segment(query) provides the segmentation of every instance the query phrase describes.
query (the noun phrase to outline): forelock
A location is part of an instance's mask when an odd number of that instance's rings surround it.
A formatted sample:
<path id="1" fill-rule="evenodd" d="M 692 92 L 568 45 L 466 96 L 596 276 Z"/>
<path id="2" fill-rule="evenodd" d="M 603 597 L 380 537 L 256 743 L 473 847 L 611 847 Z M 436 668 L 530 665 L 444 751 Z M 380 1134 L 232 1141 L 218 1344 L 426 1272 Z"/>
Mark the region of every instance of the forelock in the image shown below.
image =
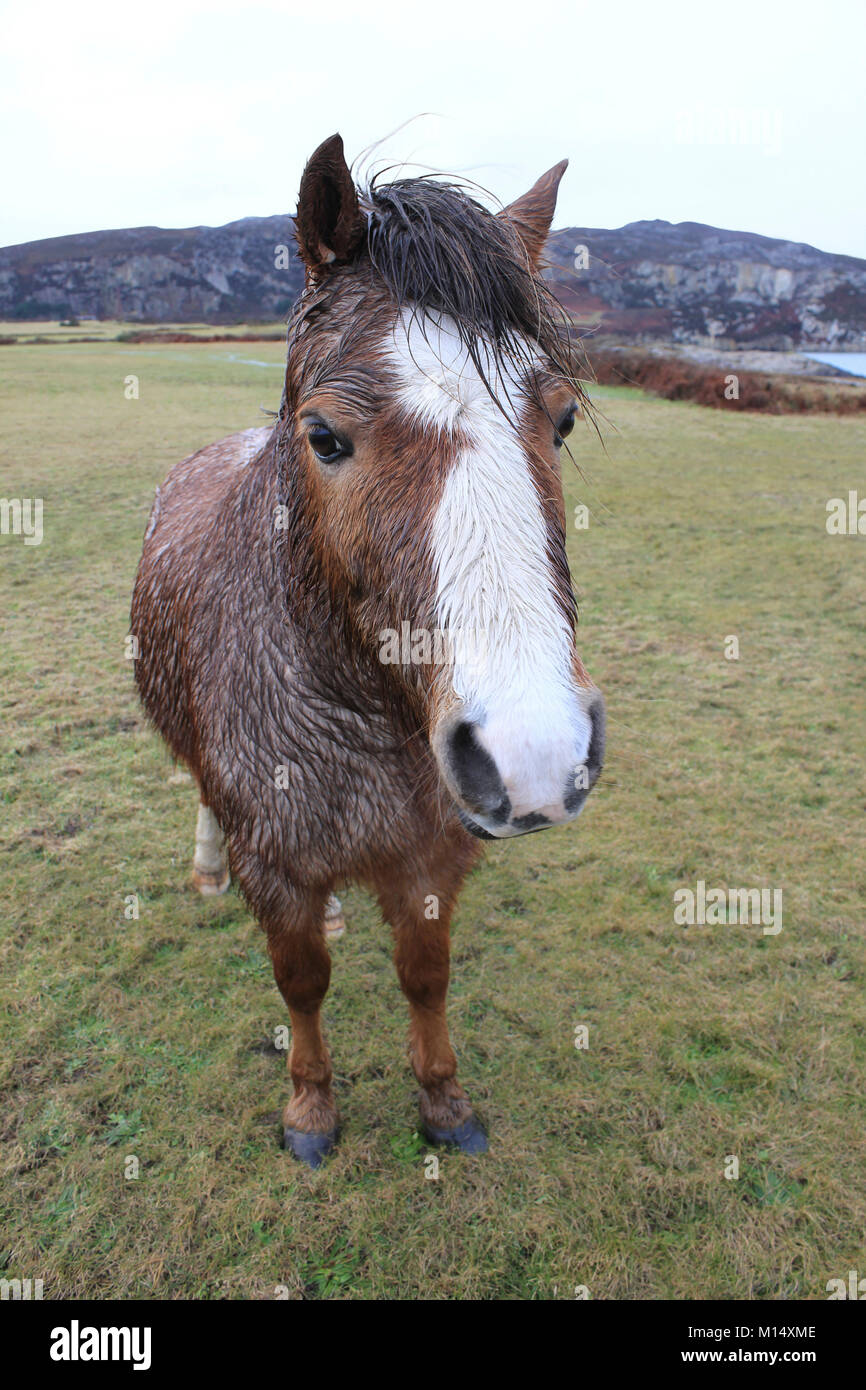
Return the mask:
<path id="1" fill-rule="evenodd" d="M 373 327 L 386 328 L 382 316 L 389 307 L 394 311 L 391 322 L 410 313 L 420 326 L 446 318 L 455 330 L 491 396 L 507 414 L 511 403 L 499 399 L 498 383 L 522 369 L 533 382 L 540 354 L 585 407 L 586 399 L 579 381 L 579 353 L 570 323 L 541 275 L 535 269 L 511 219 L 493 214 L 463 188 L 436 177 L 425 176 L 382 183 L 372 182 L 358 194 L 368 222 L 367 236 L 354 262 L 336 269 L 302 294 L 289 321 L 289 340 L 298 366 L 310 368 L 314 356 L 317 377 L 359 344 L 364 333 Z M 303 338 L 309 346 L 298 352 Z"/>

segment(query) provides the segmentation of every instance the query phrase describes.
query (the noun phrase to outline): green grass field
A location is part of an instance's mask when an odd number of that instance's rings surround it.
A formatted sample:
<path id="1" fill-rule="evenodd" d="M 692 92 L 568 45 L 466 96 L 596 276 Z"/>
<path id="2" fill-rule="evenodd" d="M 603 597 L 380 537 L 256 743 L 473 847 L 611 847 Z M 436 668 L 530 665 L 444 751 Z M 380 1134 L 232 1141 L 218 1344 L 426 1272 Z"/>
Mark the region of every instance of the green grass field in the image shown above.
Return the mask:
<path id="1" fill-rule="evenodd" d="M 130 591 L 153 490 L 175 460 L 220 435 L 261 422 L 280 397 L 279 343 L 139 346 L 111 343 L 2 347 L 2 496 L 44 499 L 43 544 L 1 536 L 2 660 L 0 1275 L 44 1280 L 45 1298 L 273 1298 L 281 1285 L 290 1298 L 573 1298 L 582 1285 L 593 1299 L 825 1299 L 827 1280 L 866 1268 L 863 776 L 865 538 L 827 535 L 825 501 L 863 483 L 866 420 L 747 416 L 598 389 L 606 451 L 590 430 L 575 432 L 583 476 L 568 468 L 567 503 L 590 505 L 589 529 L 570 529 L 569 547 L 581 604 L 580 653 L 609 701 L 608 760 L 603 779 L 576 825 L 492 847 L 462 895 L 456 922 L 450 1016 L 462 1079 L 492 1134 L 488 1157 L 441 1156 L 438 1180 L 428 1178 L 405 1046 L 407 1015 L 390 962 L 390 937 L 366 895 L 350 889 L 325 1012 L 344 1130 L 338 1155 L 313 1175 L 277 1147 L 288 1082 L 273 1030 L 287 1021 L 258 928 L 236 894 L 205 901 L 189 887 L 196 795 L 142 719 L 124 649 Z M 673 893 L 702 879 L 710 886 L 782 888 L 785 924 L 777 936 L 751 925 L 674 926 Z M 123 915 L 128 894 L 141 900 L 138 920 Z M 139 378 L 139 399 L 124 398 L 127 376 Z M 739 638 L 739 661 L 724 657 L 729 635 Z M 579 1024 L 589 1026 L 589 1048 L 574 1047 Z"/>

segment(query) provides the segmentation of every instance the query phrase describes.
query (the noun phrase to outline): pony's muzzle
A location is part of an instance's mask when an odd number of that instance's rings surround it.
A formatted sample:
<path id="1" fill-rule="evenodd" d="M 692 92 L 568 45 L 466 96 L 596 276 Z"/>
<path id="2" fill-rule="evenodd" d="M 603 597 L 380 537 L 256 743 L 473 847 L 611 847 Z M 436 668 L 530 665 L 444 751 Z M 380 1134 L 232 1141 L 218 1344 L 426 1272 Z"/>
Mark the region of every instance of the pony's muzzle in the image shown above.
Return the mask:
<path id="1" fill-rule="evenodd" d="M 506 838 L 573 820 L 579 813 L 602 770 L 605 740 L 605 707 L 600 693 L 593 688 L 578 691 L 571 717 L 556 728 L 531 719 L 521 720 L 519 712 L 507 711 L 473 719 L 465 709 L 452 717 L 435 733 L 432 744 L 445 781 L 457 803 L 459 817 L 467 830 L 481 838 Z"/>

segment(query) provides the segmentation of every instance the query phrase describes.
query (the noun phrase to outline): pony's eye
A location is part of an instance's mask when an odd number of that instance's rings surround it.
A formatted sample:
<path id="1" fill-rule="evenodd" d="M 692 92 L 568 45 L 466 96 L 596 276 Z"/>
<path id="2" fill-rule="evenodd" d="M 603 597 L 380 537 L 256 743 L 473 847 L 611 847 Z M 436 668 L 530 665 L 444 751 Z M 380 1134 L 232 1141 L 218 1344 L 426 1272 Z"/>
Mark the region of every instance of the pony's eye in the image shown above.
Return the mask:
<path id="1" fill-rule="evenodd" d="M 558 423 L 556 427 L 555 440 L 556 447 L 560 446 L 565 438 L 572 432 L 575 421 L 575 410 L 572 406 L 566 413 Z"/>
<path id="2" fill-rule="evenodd" d="M 320 423 L 314 423 L 308 431 L 308 438 L 314 453 L 319 460 L 326 463 L 335 463 L 347 455 L 349 451 L 325 425 Z"/>

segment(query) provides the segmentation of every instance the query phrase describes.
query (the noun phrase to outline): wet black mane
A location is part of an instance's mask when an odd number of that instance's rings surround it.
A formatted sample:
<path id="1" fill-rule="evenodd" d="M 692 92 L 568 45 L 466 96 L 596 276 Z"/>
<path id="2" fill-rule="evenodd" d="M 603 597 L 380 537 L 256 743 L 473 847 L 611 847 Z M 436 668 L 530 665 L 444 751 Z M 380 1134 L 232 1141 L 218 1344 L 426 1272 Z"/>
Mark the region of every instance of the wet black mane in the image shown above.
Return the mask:
<path id="1" fill-rule="evenodd" d="M 295 305 L 288 326 L 290 357 L 313 364 L 313 376 L 324 379 L 346 368 L 356 336 L 356 326 L 346 322 L 323 354 L 315 348 L 304 330 L 328 322 L 335 295 L 348 280 L 358 281 L 359 310 L 365 298 L 364 275 L 372 286 L 382 287 L 397 309 L 411 312 L 426 333 L 429 316 L 447 316 L 454 324 L 462 342 L 494 401 L 507 417 L 515 414 L 505 383 L 518 371 L 539 405 L 547 413 L 537 366 L 569 384 L 585 416 L 594 423 L 593 413 L 579 379 L 588 375 L 570 321 L 549 287 L 532 262 L 512 220 L 493 214 L 459 185 L 435 175 L 378 183 L 375 178 L 358 195 L 368 229 L 352 261 L 335 268 L 307 287 Z M 371 396 L 374 383 L 357 381 L 357 392 Z M 365 327 L 360 313 L 357 333 Z"/>
<path id="2" fill-rule="evenodd" d="M 366 253 L 377 276 L 383 281 L 398 307 L 408 307 L 418 315 L 443 314 L 452 319 L 467 350 L 489 387 L 492 349 L 496 368 L 503 362 L 528 365 L 533 352 L 540 348 L 558 374 L 571 384 L 582 401 L 574 342 L 567 317 L 541 276 L 535 271 L 512 221 L 493 214 L 459 186 L 430 176 L 376 184 L 375 180 L 362 194 L 361 203 L 369 218 Z"/>

